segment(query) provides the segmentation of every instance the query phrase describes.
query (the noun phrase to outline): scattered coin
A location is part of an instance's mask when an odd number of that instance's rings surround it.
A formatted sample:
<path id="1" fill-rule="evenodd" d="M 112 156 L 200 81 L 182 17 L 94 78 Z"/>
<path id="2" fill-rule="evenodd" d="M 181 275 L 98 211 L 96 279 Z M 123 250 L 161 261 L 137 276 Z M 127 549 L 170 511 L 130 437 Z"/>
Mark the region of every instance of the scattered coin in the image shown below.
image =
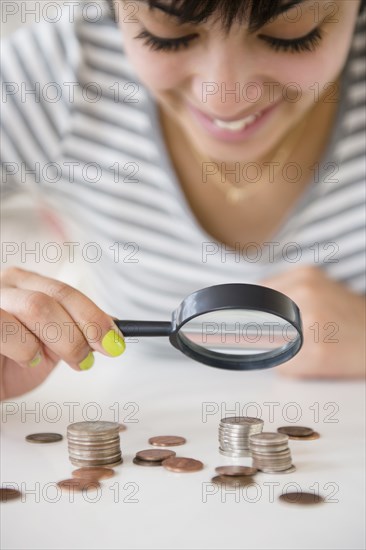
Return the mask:
<path id="1" fill-rule="evenodd" d="M 99 481 L 85 478 L 79 478 L 73 477 L 75 478 L 66 479 L 58 482 L 57 484 L 62 490 L 71 491 L 96 490 L 101 487 Z"/>
<path id="2" fill-rule="evenodd" d="M 215 470 L 220 476 L 251 476 L 257 473 L 258 470 L 256 468 L 244 466 L 237 466 L 233 465 L 235 466 L 226 466 L 216 467 Z"/>
<path id="3" fill-rule="evenodd" d="M 184 437 L 178 436 L 154 436 L 156 437 L 151 437 L 148 441 L 151 445 L 158 446 L 166 447 L 182 445 L 186 443 L 186 439 Z"/>
<path id="4" fill-rule="evenodd" d="M 67 429 L 67 433 L 69 456 L 71 462 L 74 466 L 81 467 L 96 467 L 100 466 L 113 467 L 123 462 L 120 446 L 120 424 L 114 422 L 96 421 L 86 421 L 70 424 Z"/>
<path id="5" fill-rule="evenodd" d="M 6 502 L 9 500 L 13 500 L 21 497 L 21 492 L 15 489 L 6 487 L 1 487 L 0 490 L 0 502 Z"/>
<path id="6" fill-rule="evenodd" d="M 171 457 L 173 457 L 177 454 L 175 452 L 167 449 L 149 449 L 145 450 L 139 451 L 136 454 L 136 458 L 146 461 L 160 461 L 160 462 Z"/>
<path id="7" fill-rule="evenodd" d="M 312 493 L 304 492 L 295 492 L 291 493 L 287 493 L 279 495 L 279 500 L 289 503 L 294 504 L 309 505 L 321 503 L 326 502 L 323 496 Z"/>
<path id="8" fill-rule="evenodd" d="M 51 443 L 55 442 L 60 441 L 63 439 L 63 435 L 56 433 L 50 433 L 44 432 L 46 433 L 36 433 L 28 435 L 27 435 L 25 439 L 30 442 L 37 443 Z"/>
<path id="9" fill-rule="evenodd" d="M 87 468 L 80 468 L 72 472 L 73 477 L 78 478 L 91 478 L 96 480 L 105 479 L 109 478 L 114 476 L 115 474 L 114 470 L 110 468 L 96 467 L 91 467 Z"/>
<path id="10" fill-rule="evenodd" d="M 229 476 L 220 475 L 213 477 L 211 480 L 212 482 L 220 485 L 224 485 L 232 487 L 238 487 L 250 485 L 251 483 L 255 483 L 254 479 L 250 476 L 246 475 L 247 476 Z"/>
<path id="11" fill-rule="evenodd" d="M 201 470 L 204 466 L 202 462 L 191 458 L 182 457 L 178 457 L 174 456 L 163 461 L 162 465 L 167 469 L 174 472 L 184 473 L 187 472 L 193 472 Z"/>
<path id="12" fill-rule="evenodd" d="M 294 436 L 289 436 L 291 440 L 315 440 L 320 438 L 320 434 L 317 432 L 313 432 L 311 435 L 307 436 L 300 436 L 302 437 Z"/>
<path id="13" fill-rule="evenodd" d="M 299 426 L 285 426 L 277 429 L 277 432 L 285 434 L 291 437 L 295 436 L 296 437 L 303 437 L 312 435 L 314 432 L 311 428 Z"/>
<path id="14" fill-rule="evenodd" d="M 158 467 L 162 466 L 162 462 L 164 461 L 153 461 L 143 460 L 136 457 L 134 457 L 133 462 L 134 464 L 142 466 L 153 467 Z"/>

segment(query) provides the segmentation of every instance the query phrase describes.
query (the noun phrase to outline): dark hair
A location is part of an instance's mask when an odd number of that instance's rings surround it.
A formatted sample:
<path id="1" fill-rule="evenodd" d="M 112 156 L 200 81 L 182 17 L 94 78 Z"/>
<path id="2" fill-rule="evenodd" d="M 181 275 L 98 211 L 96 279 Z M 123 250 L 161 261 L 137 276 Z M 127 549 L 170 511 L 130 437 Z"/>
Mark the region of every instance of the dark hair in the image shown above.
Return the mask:
<path id="1" fill-rule="evenodd" d="M 194 23 L 198 24 L 204 22 L 214 14 L 217 14 L 217 19 L 221 19 L 223 28 L 227 33 L 235 21 L 241 23 L 247 18 L 251 30 L 257 30 L 263 26 L 272 18 L 277 16 L 283 11 L 293 5 L 299 4 L 302 0 L 169 0 L 146 0 L 147 6 L 152 7 L 157 6 L 163 8 L 166 13 L 176 15 L 181 23 Z M 366 6 L 366 0 L 362 0 L 360 12 L 364 10 Z M 108 0 L 114 17 L 113 0 Z"/>

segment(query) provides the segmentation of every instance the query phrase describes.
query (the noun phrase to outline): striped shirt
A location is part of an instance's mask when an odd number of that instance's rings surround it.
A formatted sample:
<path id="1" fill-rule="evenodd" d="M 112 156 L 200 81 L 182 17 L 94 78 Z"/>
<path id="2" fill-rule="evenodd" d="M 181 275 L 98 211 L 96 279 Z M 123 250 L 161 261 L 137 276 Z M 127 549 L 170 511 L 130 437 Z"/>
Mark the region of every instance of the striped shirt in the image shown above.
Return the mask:
<path id="1" fill-rule="evenodd" d="M 233 249 L 217 241 L 202 228 L 193 214 L 182 190 L 165 142 L 159 120 L 156 101 L 139 80 L 124 50 L 121 30 L 114 21 L 105 2 L 99 6 L 94 1 L 86 13 L 80 6 L 71 18 L 68 11 L 56 22 L 47 21 L 19 29 L 3 42 L 2 53 L 3 102 L 2 109 L 2 197 L 6 208 L 6 198 L 26 189 L 62 221 L 65 232 L 64 248 L 69 261 L 74 251 L 76 261 L 83 262 L 88 274 L 88 292 L 106 312 L 121 319 L 169 320 L 172 312 L 186 295 L 200 288 L 230 282 L 259 283 L 264 278 L 301 265 L 316 265 L 356 292 L 365 293 L 365 16 L 359 16 L 347 62 L 342 73 L 340 100 L 331 138 L 314 178 L 283 222 L 275 237 L 261 247 L 253 243 L 245 249 Z M 169 347 L 159 338 L 152 338 L 148 345 L 166 352 Z M 81 243 L 73 247 L 65 241 Z"/>

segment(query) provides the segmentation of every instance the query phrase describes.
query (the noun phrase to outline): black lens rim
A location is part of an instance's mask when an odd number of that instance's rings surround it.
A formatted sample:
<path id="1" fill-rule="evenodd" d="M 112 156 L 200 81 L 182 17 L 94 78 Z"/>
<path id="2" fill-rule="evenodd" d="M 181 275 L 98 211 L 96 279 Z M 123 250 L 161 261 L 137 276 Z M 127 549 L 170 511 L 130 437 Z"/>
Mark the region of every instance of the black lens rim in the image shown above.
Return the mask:
<path id="1" fill-rule="evenodd" d="M 231 370 L 256 370 L 274 367 L 287 361 L 296 355 L 303 345 L 303 335 L 301 315 L 298 306 L 285 294 L 265 286 L 241 283 L 230 283 L 221 285 L 216 285 L 197 290 L 185 298 L 173 313 L 172 318 L 172 331 L 169 336 L 171 344 L 189 357 L 201 363 L 222 369 Z M 189 341 L 180 330 L 187 322 L 196 317 L 214 311 L 219 311 L 226 309 L 243 309 L 263 311 L 281 318 L 293 326 L 297 332 L 298 338 L 279 348 L 268 352 L 251 355 L 229 355 L 219 352 L 214 352 Z"/>

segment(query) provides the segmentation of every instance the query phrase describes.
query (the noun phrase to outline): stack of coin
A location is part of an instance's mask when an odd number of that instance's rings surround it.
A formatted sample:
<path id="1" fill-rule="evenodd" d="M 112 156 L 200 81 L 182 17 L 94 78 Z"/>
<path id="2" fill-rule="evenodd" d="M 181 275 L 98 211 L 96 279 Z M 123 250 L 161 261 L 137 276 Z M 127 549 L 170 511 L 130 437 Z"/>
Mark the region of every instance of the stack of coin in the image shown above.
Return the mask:
<path id="1" fill-rule="evenodd" d="M 68 426 L 67 433 L 69 457 L 72 464 L 79 467 L 87 467 L 106 466 L 111 467 L 119 464 L 123 462 L 120 446 L 119 423 L 99 421 L 86 421 L 72 424 Z"/>
<path id="2" fill-rule="evenodd" d="M 264 420 L 253 417 L 239 417 L 229 417 L 221 419 L 219 429 L 219 442 L 220 444 L 219 451 L 222 455 L 230 457 L 237 457 L 250 456 L 249 437 L 253 434 L 257 434 L 262 432 Z"/>
<path id="3" fill-rule="evenodd" d="M 289 437 L 285 434 L 273 432 L 261 432 L 263 433 L 252 435 L 250 437 L 250 447 L 253 460 L 253 467 L 266 473 L 273 473 L 294 471 L 295 469 L 292 464 L 291 452 L 288 446 Z"/>

